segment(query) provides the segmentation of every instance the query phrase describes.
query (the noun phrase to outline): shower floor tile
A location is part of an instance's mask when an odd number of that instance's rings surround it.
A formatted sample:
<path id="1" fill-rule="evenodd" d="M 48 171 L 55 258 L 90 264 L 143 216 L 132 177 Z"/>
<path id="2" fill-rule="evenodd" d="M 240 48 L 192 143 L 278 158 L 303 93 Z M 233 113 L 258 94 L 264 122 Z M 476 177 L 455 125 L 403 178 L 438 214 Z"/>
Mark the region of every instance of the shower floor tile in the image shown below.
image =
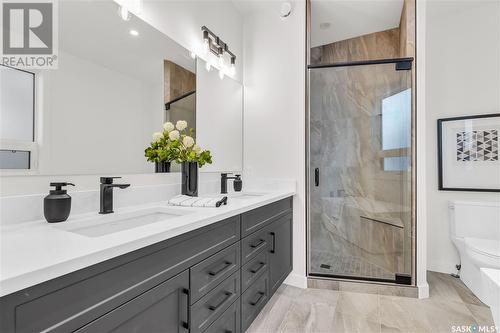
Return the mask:
<path id="1" fill-rule="evenodd" d="M 343 255 L 337 255 L 333 253 L 324 251 L 313 251 L 311 254 L 311 273 L 331 275 L 337 275 L 358 277 L 394 280 L 395 278 L 395 274 L 375 264 L 371 263 L 363 258 Z"/>

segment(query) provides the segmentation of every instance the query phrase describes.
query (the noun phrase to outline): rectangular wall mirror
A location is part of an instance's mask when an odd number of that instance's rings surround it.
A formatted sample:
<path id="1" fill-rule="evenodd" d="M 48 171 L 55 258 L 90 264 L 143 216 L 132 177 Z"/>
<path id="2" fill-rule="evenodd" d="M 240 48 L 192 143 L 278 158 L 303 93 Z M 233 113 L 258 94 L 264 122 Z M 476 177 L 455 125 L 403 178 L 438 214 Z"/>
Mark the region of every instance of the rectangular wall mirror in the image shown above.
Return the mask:
<path id="1" fill-rule="evenodd" d="M 75 175 L 80 174 L 138 174 L 155 172 L 154 163 L 147 162 L 143 151 L 151 144 L 153 132 L 161 131 L 164 121 L 186 120 L 200 146 L 212 150 L 213 164 L 199 171 L 242 171 L 242 85 L 229 78 L 219 79 L 216 71 L 208 72 L 204 69 L 201 77 L 197 75 L 197 60 L 192 58 L 189 51 L 167 36 L 134 15 L 126 22 L 117 14 L 118 4 L 110 0 L 102 1 L 69 1 L 59 3 L 59 68 L 28 72 L 1 66 L 2 124 L 15 124 L 17 128 L 2 126 L 0 134 L 0 168 L 3 174 Z M 174 164 L 172 171 L 180 170 Z"/>

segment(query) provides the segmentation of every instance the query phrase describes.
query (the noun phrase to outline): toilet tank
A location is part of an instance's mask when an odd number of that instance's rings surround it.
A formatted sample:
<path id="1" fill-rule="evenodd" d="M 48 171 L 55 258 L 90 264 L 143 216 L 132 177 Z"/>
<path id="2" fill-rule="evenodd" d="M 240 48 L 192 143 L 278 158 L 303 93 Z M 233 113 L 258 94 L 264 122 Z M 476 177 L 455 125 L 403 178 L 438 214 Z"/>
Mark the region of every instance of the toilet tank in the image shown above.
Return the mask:
<path id="1" fill-rule="evenodd" d="M 459 238 L 469 237 L 474 238 L 493 239 L 500 240 L 500 202 L 476 202 L 454 201 L 450 203 L 451 228 L 452 236 Z"/>

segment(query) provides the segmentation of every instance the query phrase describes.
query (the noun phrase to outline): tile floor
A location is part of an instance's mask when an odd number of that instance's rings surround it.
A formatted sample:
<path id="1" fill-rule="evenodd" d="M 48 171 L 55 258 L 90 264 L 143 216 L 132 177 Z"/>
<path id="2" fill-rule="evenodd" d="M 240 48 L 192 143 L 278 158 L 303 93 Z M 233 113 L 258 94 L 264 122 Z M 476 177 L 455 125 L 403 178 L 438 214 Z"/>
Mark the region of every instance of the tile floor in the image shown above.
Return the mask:
<path id="1" fill-rule="evenodd" d="M 428 272 L 428 280 L 430 287 L 430 298 L 421 300 L 412 298 L 316 289 L 301 289 L 285 285 L 281 287 L 264 308 L 247 331 L 248 333 L 301 332 L 358 332 L 362 333 L 377 332 L 452 332 L 453 326 L 467 326 L 474 325 L 490 327 L 494 325 L 490 309 L 476 298 L 461 281 L 443 273 Z M 473 330 L 477 327 L 472 326 L 471 332 L 478 332 Z"/>

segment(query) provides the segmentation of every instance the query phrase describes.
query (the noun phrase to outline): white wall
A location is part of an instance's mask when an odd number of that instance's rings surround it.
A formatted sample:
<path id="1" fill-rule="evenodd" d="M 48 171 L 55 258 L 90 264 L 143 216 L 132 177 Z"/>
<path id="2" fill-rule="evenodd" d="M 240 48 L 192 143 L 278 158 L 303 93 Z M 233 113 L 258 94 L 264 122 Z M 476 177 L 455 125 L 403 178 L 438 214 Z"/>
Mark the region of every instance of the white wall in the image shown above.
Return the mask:
<path id="1" fill-rule="evenodd" d="M 206 63 L 201 60 L 197 60 L 197 74 L 196 115 L 197 141 L 201 143 L 201 148 L 210 150 L 214 159 L 214 164 L 204 166 L 204 172 L 232 172 L 238 174 L 242 174 L 243 166 L 243 87 L 241 83 L 226 76 L 222 81 L 219 77 L 218 71 L 214 70 L 207 72 L 205 68 Z M 213 89 L 214 85 L 219 88 Z"/>
<path id="2" fill-rule="evenodd" d="M 244 178 L 284 178 L 297 180 L 297 192 L 294 203 L 294 233 L 293 272 L 288 282 L 305 287 L 306 250 L 305 245 L 305 194 L 304 190 L 305 160 L 305 69 L 305 1 L 294 2 L 292 13 L 287 19 L 281 20 L 279 14 L 280 2 L 276 1 L 259 2 L 256 10 L 245 15 L 244 24 L 244 172 Z"/>
<path id="3" fill-rule="evenodd" d="M 416 163 L 416 215 L 416 280 L 419 298 L 425 298 L 429 297 L 429 286 L 427 282 L 427 209 L 426 192 L 427 185 L 426 181 L 417 181 L 420 179 L 426 179 L 426 111 L 426 93 L 425 85 L 426 75 L 426 56 L 425 52 L 426 48 L 425 40 L 426 32 L 426 0 L 416 0 L 416 88 L 416 136 L 417 140 L 416 151 L 417 156 Z"/>
<path id="4" fill-rule="evenodd" d="M 500 113 L 500 2 L 496 0 L 484 1 L 472 0 L 470 1 L 428 1 L 427 7 L 426 60 L 426 131 L 427 141 L 426 145 L 427 189 L 427 265 L 428 269 L 447 273 L 455 271 L 454 267 L 459 261 L 458 253 L 451 242 L 448 211 L 448 202 L 452 200 L 500 201 L 500 194 L 488 193 L 446 192 L 437 190 L 437 167 L 436 120 L 440 118 L 477 114 Z"/>

